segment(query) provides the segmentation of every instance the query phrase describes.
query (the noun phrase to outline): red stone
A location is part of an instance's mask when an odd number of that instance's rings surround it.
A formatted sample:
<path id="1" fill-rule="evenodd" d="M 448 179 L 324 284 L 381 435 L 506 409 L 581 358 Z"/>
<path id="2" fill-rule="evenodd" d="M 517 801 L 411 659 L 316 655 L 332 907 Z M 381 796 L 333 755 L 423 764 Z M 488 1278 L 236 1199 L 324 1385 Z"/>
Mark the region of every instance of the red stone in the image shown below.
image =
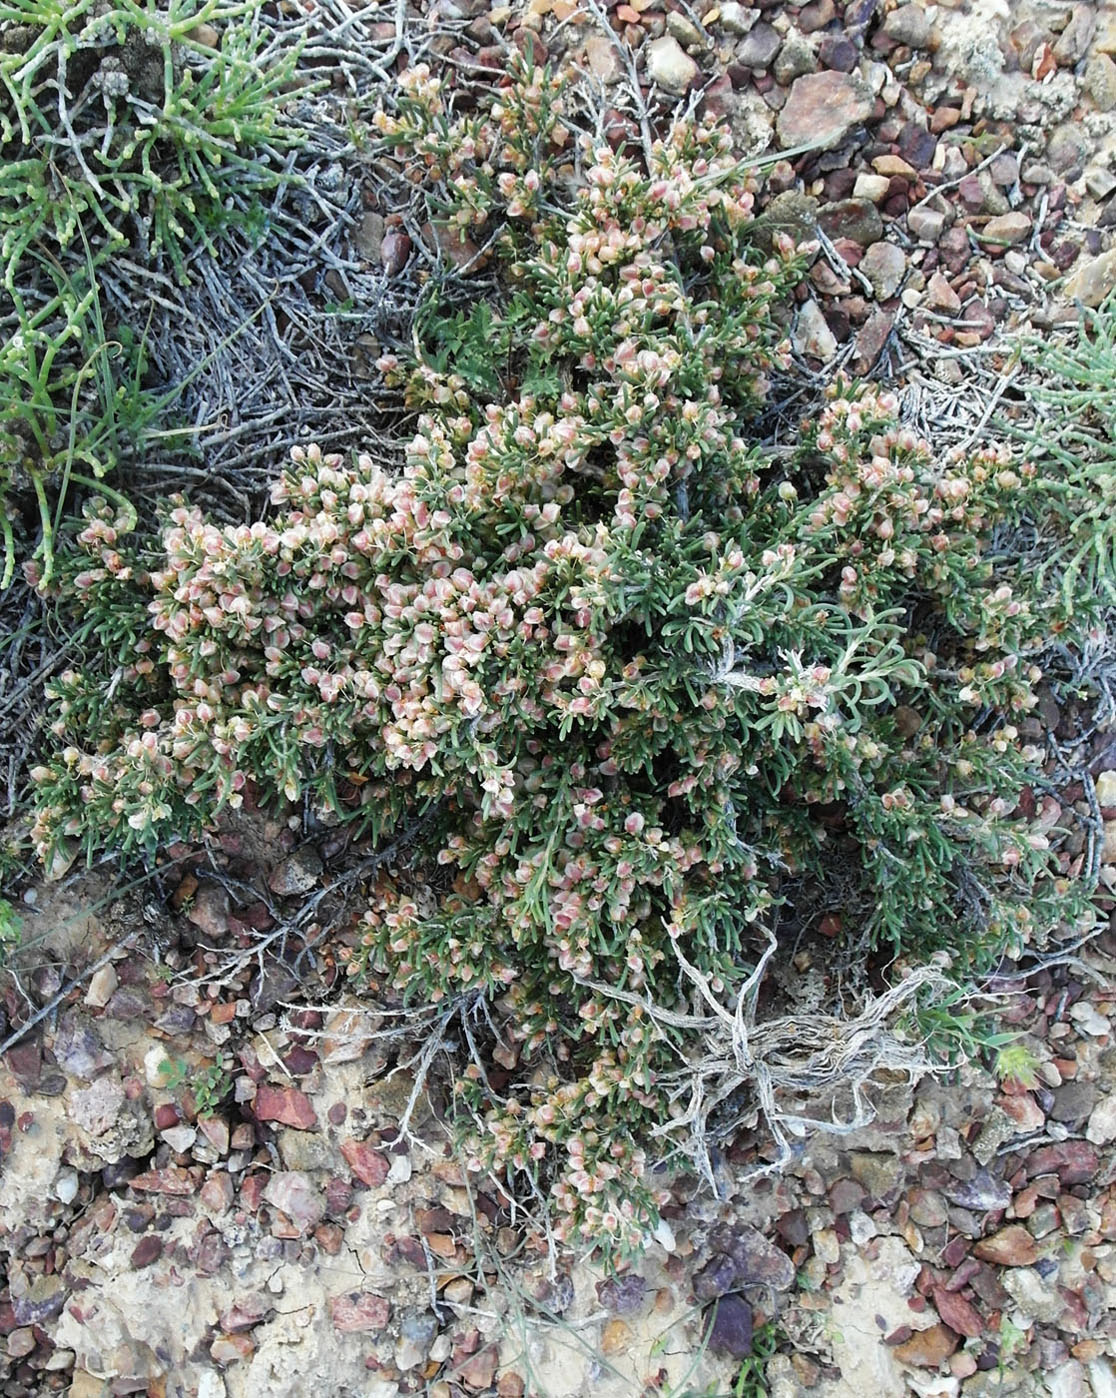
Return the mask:
<path id="1" fill-rule="evenodd" d="M 184 1169 L 173 1167 L 166 1169 L 153 1171 L 138 1175 L 128 1181 L 129 1187 L 137 1191 L 176 1195 L 192 1195 L 196 1189 L 196 1181 L 192 1173 Z"/>
<path id="2" fill-rule="evenodd" d="M 941 1318 L 950 1329 L 968 1337 L 977 1337 L 983 1334 L 985 1327 L 983 1319 L 970 1302 L 956 1292 L 951 1292 L 939 1287 L 933 1293 L 935 1306 Z"/>
<path id="3" fill-rule="evenodd" d="M 253 1113 L 258 1121 L 273 1121 L 302 1130 L 314 1129 L 318 1124 L 314 1108 L 308 1097 L 295 1087 L 276 1087 L 266 1084 L 260 1084 L 253 1105 Z"/>
<path id="4" fill-rule="evenodd" d="M 330 1299 L 330 1307 L 334 1328 L 341 1333 L 354 1333 L 381 1332 L 386 1327 L 390 1313 L 390 1306 L 385 1298 L 369 1293 L 351 1292 Z"/>
<path id="5" fill-rule="evenodd" d="M 351 1138 L 341 1141 L 340 1147 L 341 1153 L 356 1178 L 370 1188 L 380 1186 L 386 1178 L 390 1167 L 387 1157 L 364 1143 Z"/>

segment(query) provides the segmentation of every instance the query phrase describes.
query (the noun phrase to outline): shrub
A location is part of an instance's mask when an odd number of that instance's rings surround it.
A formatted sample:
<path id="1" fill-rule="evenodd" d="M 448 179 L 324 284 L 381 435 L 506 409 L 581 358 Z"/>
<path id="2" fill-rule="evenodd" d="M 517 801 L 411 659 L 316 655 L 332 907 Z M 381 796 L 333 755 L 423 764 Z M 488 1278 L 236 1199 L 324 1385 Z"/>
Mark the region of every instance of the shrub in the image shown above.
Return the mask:
<path id="1" fill-rule="evenodd" d="M 352 973 L 418 1003 L 489 1009 L 490 1050 L 513 1080 L 497 1092 L 480 1053 L 459 1082 L 472 1166 L 497 1168 L 549 1192 L 559 1234 L 623 1245 L 643 1236 L 662 1197 L 642 1177 L 646 1147 L 683 1115 L 686 1073 L 699 1048 L 702 1002 L 733 1007 L 778 916 L 803 926 L 835 914 L 852 946 L 913 954 L 945 946 L 960 963 L 978 964 L 1083 915 L 1083 901 L 1016 806 L 1041 752 L 1022 743 L 1018 724 L 1034 708 L 1044 646 L 1090 619 L 1084 599 L 1035 586 L 1035 572 L 997 542 L 1041 506 L 1045 481 L 1005 448 L 989 445 L 939 456 L 898 422 L 896 399 L 874 387 L 837 382 L 791 458 L 766 456 L 748 441 L 749 425 L 783 359 L 778 315 L 808 255 L 779 236 L 767 255 L 752 242 L 754 186 L 719 129 L 684 121 L 641 154 L 569 136 L 550 75 L 524 68 L 489 110 L 454 119 L 436 80 L 414 69 L 397 115 L 380 113 L 375 125 L 413 178 L 433 181 L 443 218 L 501 230 L 502 297 L 463 316 L 435 304 L 425 333 L 450 320 L 467 378 L 419 338 L 414 359 L 386 355 L 380 367 L 419 413 L 400 470 L 297 448 L 274 488 L 274 513 L 250 525 L 219 527 L 183 501 L 172 502 L 159 544 L 137 542 L 105 506 L 92 507 L 55 588 L 105 662 L 66 673 L 53 692 L 57 752 L 36 771 L 39 843 L 45 857 L 62 841 L 144 847 L 201 829 L 251 784 L 270 800 L 304 800 L 381 838 L 426 812 L 430 859 L 377 878 L 358 926 Z"/>

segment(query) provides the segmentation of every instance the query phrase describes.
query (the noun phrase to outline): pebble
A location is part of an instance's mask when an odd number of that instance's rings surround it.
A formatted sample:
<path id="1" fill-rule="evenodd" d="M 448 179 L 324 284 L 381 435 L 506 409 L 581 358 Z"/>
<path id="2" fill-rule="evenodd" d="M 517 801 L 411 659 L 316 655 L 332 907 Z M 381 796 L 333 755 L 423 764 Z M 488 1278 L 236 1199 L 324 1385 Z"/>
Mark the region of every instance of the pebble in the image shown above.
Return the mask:
<path id="1" fill-rule="evenodd" d="M 874 108 L 871 94 L 861 79 L 853 75 L 831 71 L 802 75 L 792 83 L 786 102 L 778 115 L 776 127 L 779 140 L 783 148 L 809 147 L 821 150 L 829 149 L 839 144 L 853 127 L 867 120 Z"/>
<path id="2" fill-rule="evenodd" d="M 933 24 L 925 10 L 918 3 L 906 3 L 891 11 L 886 17 L 882 27 L 885 34 L 898 43 L 917 49 L 926 48 L 930 43 L 933 36 Z"/>
<path id="3" fill-rule="evenodd" d="M 838 347 L 837 341 L 816 301 L 808 299 L 800 308 L 792 335 L 792 342 L 799 355 L 828 362 L 836 355 Z"/>
<path id="4" fill-rule="evenodd" d="M 799 31 L 791 30 L 782 45 L 774 62 L 773 71 L 776 80 L 781 87 L 788 87 L 797 77 L 817 71 L 818 60 L 813 47 Z"/>
<path id="5" fill-rule="evenodd" d="M 985 242 L 1011 246 L 1022 242 L 1031 234 L 1033 224 L 1029 216 L 1021 212 L 1016 211 L 993 217 L 985 224 L 980 236 Z"/>
<path id="6" fill-rule="evenodd" d="M 404 1371 L 416 1368 L 426 1360 L 439 1328 L 438 1319 L 429 1312 L 405 1314 L 401 1322 L 399 1339 L 396 1344 L 394 1357 L 396 1366 Z"/>
<path id="7" fill-rule="evenodd" d="M 763 70 L 770 66 L 778 53 L 782 44 L 782 39 L 773 26 L 765 22 L 760 22 L 753 26 L 737 47 L 735 60 L 744 67 Z"/>
<path id="8" fill-rule="evenodd" d="M 759 19 L 761 12 L 758 8 L 745 7 L 734 0 L 727 0 L 719 6 L 719 22 L 726 31 L 735 35 L 746 35 Z"/>
<path id="9" fill-rule="evenodd" d="M 86 1005 L 92 1008 L 103 1008 L 107 1006 L 118 986 L 118 977 L 115 968 L 110 964 L 106 964 L 91 977 L 84 1000 Z"/>
<path id="10" fill-rule="evenodd" d="M 323 871 L 323 864 L 320 856 L 314 846 L 307 845 L 294 852 L 278 864 L 269 877 L 268 883 L 271 891 L 280 896 L 296 896 L 310 892 L 316 887 Z"/>
<path id="11" fill-rule="evenodd" d="M 340 1143 L 340 1151 L 354 1176 L 368 1187 L 378 1187 L 387 1179 L 390 1167 L 387 1157 L 366 1144 L 352 1139 L 346 1139 Z"/>
<path id="12" fill-rule="evenodd" d="M 1093 1109 L 1085 1131 L 1086 1139 L 1094 1145 L 1102 1146 L 1107 1145 L 1116 1140 L 1116 1093 L 1102 1099 Z"/>
<path id="13" fill-rule="evenodd" d="M 313 1105 L 305 1094 L 293 1086 L 281 1087 L 262 1084 L 258 1087 L 252 1106 L 252 1113 L 258 1121 L 279 1123 L 302 1130 L 313 1130 L 318 1124 Z"/>
<path id="14" fill-rule="evenodd" d="M 652 41 L 647 48 L 646 67 L 647 74 L 655 84 L 673 95 L 683 96 L 699 78 L 700 71 L 696 62 L 687 55 L 673 36 L 666 35 Z"/>
<path id="15" fill-rule="evenodd" d="M 709 1347 L 715 1353 L 727 1354 L 740 1361 L 752 1354 L 753 1332 L 753 1315 L 751 1306 L 739 1295 L 732 1294 L 721 1297 L 712 1309 L 712 1320 L 707 1335 Z"/>
<path id="16" fill-rule="evenodd" d="M 992 1235 L 977 1242 L 973 1250 L 976 1257 L 1003 1267 L 1031 1266 L 1038 1257 L 1035 1240 L 1028 1230 L 1020 1224 L 1011 1224 Z"/>
<path id="17" fill-rule="evenodd" d="M 262 1199 L 285 1214 L 304 1234 L 310 1232 L 321 1220 L 325 1213 L 325 1202 L 304 1171 L 278 1171 L 271 1175 L 262 1192 Z"/>
<path id="18" fill-rule="evenodd" d="M 877 300 L 886 301 L 895 295 L 906 272 L 906 256 L 901 248 L 891 242 L 879 241 L 869 247 L 860 265 L 860 269 L 870 282 Z"/>
<path id="19" fill-rule="evenodd" d="M 931 244 L 936 243 L 944 230 L 947 222 L 947 214 L 926 205 L 910 209 L 907 215 L 907 227 L 911 235 L 923 242 Z"/>

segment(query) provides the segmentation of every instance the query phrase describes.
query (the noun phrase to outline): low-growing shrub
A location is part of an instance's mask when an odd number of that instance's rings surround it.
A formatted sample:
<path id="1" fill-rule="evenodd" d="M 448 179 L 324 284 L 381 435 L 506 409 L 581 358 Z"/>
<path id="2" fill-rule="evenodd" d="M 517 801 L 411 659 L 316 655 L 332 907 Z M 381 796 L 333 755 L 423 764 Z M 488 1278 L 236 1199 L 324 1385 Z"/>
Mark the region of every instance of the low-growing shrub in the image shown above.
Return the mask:
<path id="1" fill-rule="evenodd" d="M 400 111 L 376 119 L 381 138 L 415 179 L 432 181 L 444 219 L 507 230 L 499 254 L 507 294 L 463 317 L 436 308 L 425 333 L 452 317 L 468 379 L 428 344 L 380 363 L 419 414 L 400 466 L 297 449 L 275 485 L 271 515 L 248 526 L 219 526 L 183 501 L 172 502 L 160 541 L 139 541 L 106 506 L 92 507 L 54 588 L 60 610 L 77 616 L 92 662 L 65 673 L 52 692 L 56 751 L 36 771 L 39 844 L 45 858 L 61 843 L 145 848 L 201 829 L 251 785 L 268 800 L 304 801 L 381 839 L 426 813 L 427 859 L 378 877 L 358 926 L 353 975 L 419 1004 L 484 1005 L 505 1087 L 497 1091 L 481 1055 L 459 1081 L 471 1165 L 498 1169 L 548 1192 L 559 1234 L 624 1245 L 644 1235 L 662 1198 L 642 1175 L 650 1141 L 664 1154 L 707 1002 L 733 1007 L 772 926 L 812 929 L 822 915 L 863 951 L 949 952 L 974 965 L 1083 915 L 1083 899 L 1016 806 L 1041 751 L 1022 742 L 1019 726 L 1035 707 L 1044 646 L 1091 622 L 1088 599 L 1035 585 L 1036 572 L 1001 542 L 1042 505 L 1050 482 L 1005 448 L 987 443 L 942 455 L 898 422 L 896 399 L 875 387 L 835 382 L 792 456 L 764 454 L 749 441 L 749 425 L 783 359 L 778 315 L 809 255 L 779 236 L 765 253 L 752 241 L 754 185 L 720 130 L 687 121 L 642 153 L 570 135 L 550 75 L 526 68 L 482 111 L 457 120 L 427 72 L 409 74 Z"/>

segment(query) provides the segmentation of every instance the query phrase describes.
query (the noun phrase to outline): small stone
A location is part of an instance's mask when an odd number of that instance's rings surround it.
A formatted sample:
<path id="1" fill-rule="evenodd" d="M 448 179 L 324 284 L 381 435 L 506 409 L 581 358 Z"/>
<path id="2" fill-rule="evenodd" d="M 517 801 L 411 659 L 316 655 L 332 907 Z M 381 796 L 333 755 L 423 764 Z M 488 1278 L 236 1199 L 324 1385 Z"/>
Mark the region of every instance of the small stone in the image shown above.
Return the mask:
<path id="1" fill-rule="evenodd" d="M 311 892 L 317 885 L 324 869 L 321 858 L 314 846 L 307 845 L 298 849 L 280 863 L 272 872 L 268 881 L 271 891 L 280 896 L 296 896 Z"/>
<path id="2" fill-rule="evenodd" d="M 958 1293 L 939 1287 L 933 1293 L 934 1305 L 940 1317 L 950 1329 L 967 1337 L 978 1337 L 982 1335 L 986 1327 L 983 1319 L 972 1304 Z"/>
<path id="3" fill-rule="evenodd" d="M 947 1221 L 948 1213 L 945 1199 L 937 1191 L 922 1189 L 914 1189 L 909 1196 L 909 1210 L 911 1219 L 921 1227 L 939 1227 Z"/>
<path id="4" fill-rule="evenodd" d="M 883 32 L 898 43 L 911 48 L 920 49 L 929 47 L 933 34 L 933 25 L 925 10 L 918 3 L 907 3 L 891 11 L 884 20 Z"/>
<path id="5" fill-rule="evenodd" d="M 910 209 L 907 215 L 907 227 L 911 235 L 923 242 L 933 244 L 937 242 L 944 230 L 947 220 L 947 214 L 927 205 Z"/>
<path id="6" fill-rule="evenodd" d="M 852 192 L 854 198 L 867 200 L 878 205 L 888 196 L 890 186 L 890 179 L 882 175 L 863 172 L 857 176 Z"/>
<path id="7" fill-rule="evenodd" d="M 7 1340 L 7 1353 L 10 1358 L 15 1359 L 25 1358 L 35 1351 L 37 1344 L 33 1330 L 29 1328 L 19 1328 L 11 1332 Z"/>
<path id="8" fill-rule="evenodd" d="M 383 1297 L 370 1293 L 355 1291 L 331 1298 L 330 1305 L 333 1327 L 341 1333 L 374 1333 L 383 1331 L 387 1324 L 390 1313 L 390 1303 Z"/>
<path id="9" fill-rule="evenodd" d="M 1082 89 L 1099 112 L 1110 112 L 1116 105 L 1116 64 L 1107 54 L 1097 53 L 1092 56 L 1086 67 L 1082 82 Z"/>
<path id="10" fill-rule="evenodd" d="M 928 309 L 940 311 L 949 316 L 958 316 L 962 308 L 961 301 L 945 276 L 939 272 L 934 272 L 929 279 L 924 292 L 923 303 Z"/>
<path id="11" fill-rule="evenodd" d="M 753 1341 L 753 1314 L 751 1306 L 738 1294 L 729 1294 L 720 1298 L 711 1309 L 707 1340 L 709 1347 L 713 1353 L 726 1354 L 737 1360 L 743 1360 L 751 1354 Z"/>
<path id="12" fill-rule="evenodd" d="M 787 1291 L 794 1285 L 795 1269 L 791 1258 L 758 1230 L 750 1226 L 737 1225 L 730 1229 L 726 1249 L 735 1263 L 738 1287 L 766 1285 L 777 1291 Z"/>
<path id="13" fill-rule="evenodd" d="M 1059 1322 L 1067 1304 L 1058 1293 L 1053 1283 L 1048 1284 L 1036 1270 L 1024 1267 L 1005 1271 L 1000 1281 L 1029 1320 L 1055 1325 Z"/>
<path id="14" fill-rule="evenodd" d="M 896 294 L 906 272 L 906 256 L 901 248 L 891 242 L 879 241 L 869 247 L 860 265 L 860 269 L 870 282 L 877 300 L 882 301 L 888 300 Z"/>
<path id="15" fill-rule="evenodd" d="M 688 48 L 699 47 L 703 46 L 704 41 L 700 30 L 692 21 L 680 12 L 672 11 L 667 14 L 666 22 L 667 32 L 677 39 L 679 43 Z"/>
<path id="16" fill-rule="evenodd" d="M 492 1386 L 498 1363 L 498 1349 L 493 1345 L 488 1345 L 470 1357 L 458 1367 L 456 1376 L 460 1382 L 470 1389 L 479 1392 Z"/>
<path id="17" fill-rule="evenodd" d="M 352 1139 L 346 1139 L 340 1143 L 340 1151 L 355 1177 L 370 1188 L 383 1184 L 388 1175 L 390 1167 L 387 1157 L 382 1153 L 363 1143 Z"/>
<path id="18" fill-rule="evenodd" d="M 272 1174 L 262 1192 L 263 1200 L 281 1211 L 305 1234 L 311 1231 L 321 1220 L 325 1213 L 325 1202 L 304 1172 L 295 1171 L 282 1171 Z"/>
<path id="19" fill-rule="evenodd" d="M 161 1138 L 178 1154 L 184 1154 L 192 1148 L 196 1141 L 198 1132 L 196 1128 L 188 1125 L 178 1125 L 165 1130 L 160 1133 Z"/>
<path id="20" fill-rule="evenodd" d="M 649 77 L 655 84 L 673 95 L 684 96 L 701 75 L 698 66 L 685 52 L 673 36 L 665 35 L 650 43 L 647 49 L 646 70 Z"/>
<path id="21" fill-rule="evenodd" d="M 78 1192 L 80 1183 L 78 1173 L 70 1168 L 60 1172 L 55 1182 L 54 1189 L 55 1197 L 65 1205 L 72 1203 Z"/>
<path id="22" fill-rule="evenodd" d="M 773 26 L 765 22 L 760 22 L 753 27 L 737 47 L 735 60 L 743 67 L 763 70 L 770 66 L 780 49 L 782 41 L 778 32 Z"/>
<path id="23" fill-rule="evenodd" d="M 642 1309 L 647 1292 L 647 1284 L 641 1276 L 631 1273 L 607 1278 L 596 1286 L 598 1298 L 605 1307 L 617 1314 L 633 1314 Z"/>
<path id="24" fill-rule="evenodd" d="M 894 1155 L 855 1151 L 850 1154 L 850 1168 L 853 1178 L 863 1185 L 872 1201 L 877 1204 L 883 1204 L 896 1193 L 903 1179 L 902 1163 Z"/>
<path id="25" fill-rule="evenodd" d="M 629 1325 L 617 1317 L 612 1317 L 602 1327 L 600 1344 L 602 1353 L 607 1357 L 630 1352 L 633 1339 L 633 1333 Z"/>
<path id="26" fill-rule="evenodd" d="M 229 1364 L 249 1358 L 254 1354 L 255 1344 L 249 1335 L 218 1336 L 209 1348 L 210 1357 L 217 1363 Z"/>
<path id="27" fill-rule="evenodd" d="M 1072 8 L 1069 21 L 1053 45 L 1053 56 L 1061 67 L 1072 68 L 1083 58 L 1089 47 L 1089 42 L 1093 35 L 1096 22 L 1094 5 L 1089 4 L 1078 4 Z"/>
<path id="28" fill-rule="evenodd" d="M 380 260 L 386 274 L 390 277 L 397 275 L 404 269 L 410 257 L 412 249 L 412 239 L 405 233 L 397 229 L 391 229 L 384 234 L 380 250 Z"/>
<path id="29" fill-rule="evenodd" d="M 130 1265 L 133 1270 L 139 1270 L 151 1265 L 161 1257 L 163 1252 L 163 1241 L 158 1237 L 151 1234 L 142 1239 L 133 1250 L 130 1259 Z"/>
<path id="30" fill-rule="evenodd" d="M 126 1100 L 123 1086 L 116 1078 L 107 1076 L 96 1079 L 88 1088 L 75 1090 L 70 1097 L 70 1118 L 92 1137 L 99 1137 L 108 1132 L 117 1120 Z"/>
<path id="31" fill-rule="evenodd" d="M 252 1105 L 253 1114 L 258 1121 L 266 1122 L 273 1121 L 302 1130 L 311 1130 L 318 1125 L 314 1108 L 308 1097 L 295 1087 L 277 1087 L 262 1083 L 258 1089 Z"/>
<path id="32" fill-rule="evenodd" d="M 68 1014 L 61 1019 L 52 1047 L 57 1062 L 64 1072 L 73 1077 L 91 1080 L 99 1073 L 113 1064 L 114 1058 L 95 1031 L 82 1019 L 76 1015 Z"/>
<path id="33" fill-rule="evenodd" d="M 860 198 L 848 198 L 824 205 L 818 213 L 818 224 L 832 241 L 846 239 L 865 248 L 880 239 L 883 233 L 883 224 L 879 211 L 872 202 Z"/>
<path id="34" fill-rule="evenodd" d="M 99 969 L 90 979 L 85 998 L 85 1004 L 93 1008 L 104 1008 L 109 1002 L 118 985 L 118 977 L 115 969 L 110 962 Z"/>
<path id="35" fill-rule="evenodd" d="M 825 28 L 835 18 L 836 12 L 834 0 L 810 0 L 799 13 L 797 23 L 802 33 L 807 34 L 816 32 Z"/>
<path id="36" fill-rule="evenodd" d="M 400 1336 L 395 1349 L 394 1357 L 397 1368 L 404 1371 L 416 1368 L 426 1361 L 439 1329 L 438 1319 L 431 1312 L 412 1313 L 405 1315 L 400 1326 Z"/>
<path id="37" fill-rule="evenodd" d="M 859 77 L 833 71 L 826 71 L 802 76 L 795 80 L 777 119 L 777 132 L 782 148 L 806 147 L 822 150 L 837 146 L 854 126 L 866 121 L 871 114 L 874 105 L 871 93 Z"/>
<path id="38" fill-rule="evenodd" d="M 623 79 L 624 67 L 617 46 L 610 38 L 600 34 L 589 37 L 582 51 L 582 61 L 591 75 L 606 85 L 613 85 Z"/>
<path id="39" fill-rule="evenodd" d="M 818 61 L 814 49 L 801 33 L 792 29 L 783 42 L 773 65 L 773 73 L 778 84 L 782 87 L 789 87 L 794 80 L 800 76 L 817 71 Z"/>
<path id="40" fill-rule="evenodd" d="M 274 1309 L 274 1304 L 269 1297 L 258 1291 L 248 1293 L 236 1299 L 232 1306 L 221 1312 L 219 1316 L 219 1324 L 224 1331 L 234 1333 L 249 1330 L 262 1322 Z"/>
<path id="41" fill-rule="evenodd" d="M 927 1368 L 936 1368 L 951 1356 L 958 1345 L 958 1336 L 945 1324 L 938 1324 L 917 1332 L 908 1340 L 894 1347 L 891 1352 L 897 1360 L 912 1367 Z"/>
<path id="42" fill-rule="evenodd" d="M 36 1276 L 24 1293 L 17 1296 L 13 1290 L 11 1297 L 12 1314 L 17 1326 L 30 1326 L 41 1325 L 59 1315 L 65 1302 L 67 1292 L 62 1278 L 57 1275 Z"/>
<path id="43" fill-rule="evenodd" d="M 719 7 L 719 23 L 728 32 L 735 35 L 746 35 L 761 16 L 758 8 L 745 7 L 734 0 L 726 0 Z"/>
<path id="44" fill-rule="evenodd" d="M 1094 1145 L 1102 1146 L 1107 1145 L 1116 1140 L 1116 1093 L 1104 1098 L 1092 1109 L 1085 1132 L 1086 1139 Z"/>
<path id="45" fill-rule="evenodd" d="M 981 1260 L 1007 1267 L 1031 1266 L 1037 1260 L 1037 1249 L 1035 1240 L 1028 1230 L 1020 1224 L 1011 1224 L 991 1236 L 977 1241 L 972 1253 Z"/>
<path id="46" fill-rule="evenodd" d="M 211 1213 L 219 1214 L 231 1207 L 234 1198 L 235 1188 L 232 1178 L 223 1170 L 210 1176 L 203 1184 L 199 1193 L 202 1202 Z"/>
<path id="47" fill-rule="evenodd" d="M 227 935 L 230 901 L 228 891 L 218 884 L 206 883 L 199 888 L 186 914 L 187 921 L 211 940 L 217 940 Z"/>
<path id="48" fill-rule="evenodd" d="M 836 355 L 838 346 L 837 341 L 816 302 L 808 299 L 800 308 L 792 336 L 792 341 L 797 352 L 803 356 L 827 362 Z"/>
<path id="49" fill-rule="evenodd" d="M 1097 1150 L 1090 1143 L 1072 1139 L 1036 1148 L 1027 1159 L 1027 1173 L 1031 1178 L 1056 1172 L 1063 1186 L 1088 1183 L 1096 1174 L 1100 1164 Z"/>
<path id="50" fill-rule="evenodd" d="M 1033 226 L 1029 215 L 1016 211 L 994 217 L 988 220 L 981 232 L 982 241 L 988 244 L 996 244 L 1006 246 L 1013 246 L 1025 240 L 1030 236 Z"/>

